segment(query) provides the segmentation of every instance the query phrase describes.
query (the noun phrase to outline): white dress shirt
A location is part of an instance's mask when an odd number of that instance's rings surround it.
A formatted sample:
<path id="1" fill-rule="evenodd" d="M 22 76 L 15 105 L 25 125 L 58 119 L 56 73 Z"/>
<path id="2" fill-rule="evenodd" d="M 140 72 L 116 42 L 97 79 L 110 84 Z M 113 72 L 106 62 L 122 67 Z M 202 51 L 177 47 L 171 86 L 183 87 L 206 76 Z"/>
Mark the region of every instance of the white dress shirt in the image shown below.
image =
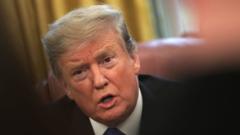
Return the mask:
<path id="1" fill-rule="evenodd" d="M 117 128 L 127 135 L 138 135 L 140 124 L 142 112 L 142 97 L 140 89 L 139 89 L 137 101 L 137 103 L 133 111 L 127 119 L 116 127 Z M 96 121 L 91 118 L 89 118 L 94 131 L 95 135 L 103 135 L 103 134 L 106 130 L 108 127 L 105 125 Z"/>

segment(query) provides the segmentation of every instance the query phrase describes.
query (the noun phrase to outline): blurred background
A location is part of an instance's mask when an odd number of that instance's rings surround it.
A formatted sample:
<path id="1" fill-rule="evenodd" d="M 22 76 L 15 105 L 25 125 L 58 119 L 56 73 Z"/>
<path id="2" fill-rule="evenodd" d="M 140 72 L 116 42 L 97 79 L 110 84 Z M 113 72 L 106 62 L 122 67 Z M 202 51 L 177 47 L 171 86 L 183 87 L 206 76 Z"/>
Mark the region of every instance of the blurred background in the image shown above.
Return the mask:
<path id="1" fill-rule="evenodd" d="M 32 122 L 33 114 L 40 103 L 47 103 L 55 100 L 62 96 L 61 87 L 57 86 L 57 82 L 49 76 L 49 65 L 46 59 L 41 42 L 41 37 L 48 31 L 48 25 L 69 11 L 76 8 L 86 6 L 105 3 L 121 10 L 124 16 L 130 32 L 139 45 L 139 54 L 141 59 L 142 65 L 141 73 L 146 73 L 172 79 L 177 79 L 200 74 L 226 70 L 231 71 L 235 70 L 239 71 L 240 67 L 240 0 L 138 0 L 0 0 L 0 38 L 1 42 L 0 49 L 1 76 L 0 85 L 0 111 L 1 120 L 7 127 L 11 127 L 14 122 L 18 128 L 14 132 L 23 131 L 24 135 L 29 129 L 21 127 L 30 127 L 37 122 Z M 234 85 L 239 82 L 239 77 L 235 81 Z M 226 77 L 220 82 L 224 84 Z M 229 86 L 233 86 L 228 79 Z M 21 122 L 16 124 L 16 119 Z M 25 120 L 25 124 L 20 123 Z M 5 130 L 10 131 L 6 128 Z"/>

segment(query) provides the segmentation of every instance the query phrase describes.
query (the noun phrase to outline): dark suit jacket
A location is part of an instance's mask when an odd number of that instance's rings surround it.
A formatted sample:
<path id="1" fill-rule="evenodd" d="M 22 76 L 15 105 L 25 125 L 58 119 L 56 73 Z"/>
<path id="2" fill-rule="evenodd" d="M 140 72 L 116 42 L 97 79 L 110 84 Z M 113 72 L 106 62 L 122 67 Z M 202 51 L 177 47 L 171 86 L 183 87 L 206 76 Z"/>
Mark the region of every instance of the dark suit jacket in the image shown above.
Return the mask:
<path id="1" fill-rule="evenodd" d="M 209 96 L 213 96 L 210 94 L 201 94 L 203 89 L 194 90 L 190 87 L 184 83 L 180 83 L 172 81 L 157 78 L 145 75 L 139 75 L 140 88 L 142 93 L 143 99 L 143 109 L 140 130 L 140 135 L 158 135 L 195 134 L 193 135 L 200 134 L 215 134 L 217 130 L 216 111 L 216 104 L 215 100 L 209 102 Z M 81 111 L 75 104 L 66 97 L 49 107 L 49 110 L 47 114 L 46 121 L 47 132 L 53 135 L 93 135 L 93 130 L 89 120 Z"/>

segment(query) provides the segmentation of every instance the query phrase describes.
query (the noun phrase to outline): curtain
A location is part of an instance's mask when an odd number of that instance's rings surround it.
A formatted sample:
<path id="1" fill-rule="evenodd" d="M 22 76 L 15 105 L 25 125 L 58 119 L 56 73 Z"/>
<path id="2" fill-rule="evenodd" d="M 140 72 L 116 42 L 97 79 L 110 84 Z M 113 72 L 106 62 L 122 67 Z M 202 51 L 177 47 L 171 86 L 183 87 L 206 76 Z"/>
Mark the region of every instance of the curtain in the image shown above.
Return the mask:
<path id="1" fill-rule="evenodd" d="M 62 16 L 67 12 L 73 9 L 80 7 L 87 6 L 95 4 L 101 4 L 106 3 L 111 5 L 121 10 L 122 11 L 128 25 L 130 32 L 136 41 L 139 42 L 149 40 L 155 37 L 154 29 L 152 23 L 152 17 L 149 2 L 148 0 L 2 0 L 0 3 L 0 8 L 2 16 L 1 20 L 4 21 L 4 26 L 6 30 L 5 34 L 7 38 L 12 39 L 8 42 L 12 42 L 12 46 L 8 47 L 14 52 L 15 56 L 24 66 L 25 70 L 31 77 L 30 83 L 37 84 L 46 78 L 47 78 L 49 65 L 46 60 L 45 56 L 41 42 L 41 37 L 46 33 L 48 29 L 48 25 L 58 18 Z"/>
<path id="2" fill-rule="evenodd" d="M 21 1 L 17 0 L 6 0 L 0 1 L 1 23 L 5 30 L 3 34 L 7 41 L 7 42 L 0 44 L 4 46 L 8 46 L 8 50 L 9 50 L 16 56 L 13 56 L 16 60 L 20 62 L 23 67 L 25 72 L 29 75 L 30 79 L 29 82 L 35 84 L 39 81 L 46 77 L 46 65 L 42 47 L 40 42 L 38 24 L 36 13 L 33 6 L 33 1 L 29 0 L 25 0 Z"/>
<path id="3" fill-rule="evenodd" d="M 147 0 L 36 0 L 36 7 L 38 10 L 39 15 L 40 19 L 38 19 L 42 22 L 42 26 L 40 28 L 42 33 L 40 34 L 46 33 L 47 29 L 46 25 L 50 23 L 58 18 L 62 16 L 67 12 L 71 10 L 76 8 L 81 7 L 97 4 L 102 4 L 104 3 L 109 4 L 116 8 L 121 10 L 123 14 L 130 31 L 130 32 L 136 41 L 144 41 L 149 40 L 156 37 L 155 36 L 154 29 L 152 23 L 152 16 L 149 1 Z M 45 18 L 49 18 L 50 16 L 50 21 Z M 43 12 L 41 11 L 44 10 Z"/>

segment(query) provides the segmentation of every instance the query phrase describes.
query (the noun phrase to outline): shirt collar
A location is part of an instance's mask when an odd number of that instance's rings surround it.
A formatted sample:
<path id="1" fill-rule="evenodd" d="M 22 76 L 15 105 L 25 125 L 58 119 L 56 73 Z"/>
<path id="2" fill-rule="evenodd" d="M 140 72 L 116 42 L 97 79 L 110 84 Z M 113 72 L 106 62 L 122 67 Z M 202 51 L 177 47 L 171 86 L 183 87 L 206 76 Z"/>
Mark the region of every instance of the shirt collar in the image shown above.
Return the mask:
<path id="1" fill-rule="evenodd" d="M 137 103 L 133 111 L 127 119 L 122 123 L 117 126 L 117 128 L 123 132 L 128 135 L 137 135 L 139 131 L 141 118 L 142 112 L 142 97 L 140 89 L 139 89 L 137 101 Z M 95 135 L 102 135 L 108 127 L 105 125 L 96 121 L 91 118 L 89 118 L 94 131 Z"/>

